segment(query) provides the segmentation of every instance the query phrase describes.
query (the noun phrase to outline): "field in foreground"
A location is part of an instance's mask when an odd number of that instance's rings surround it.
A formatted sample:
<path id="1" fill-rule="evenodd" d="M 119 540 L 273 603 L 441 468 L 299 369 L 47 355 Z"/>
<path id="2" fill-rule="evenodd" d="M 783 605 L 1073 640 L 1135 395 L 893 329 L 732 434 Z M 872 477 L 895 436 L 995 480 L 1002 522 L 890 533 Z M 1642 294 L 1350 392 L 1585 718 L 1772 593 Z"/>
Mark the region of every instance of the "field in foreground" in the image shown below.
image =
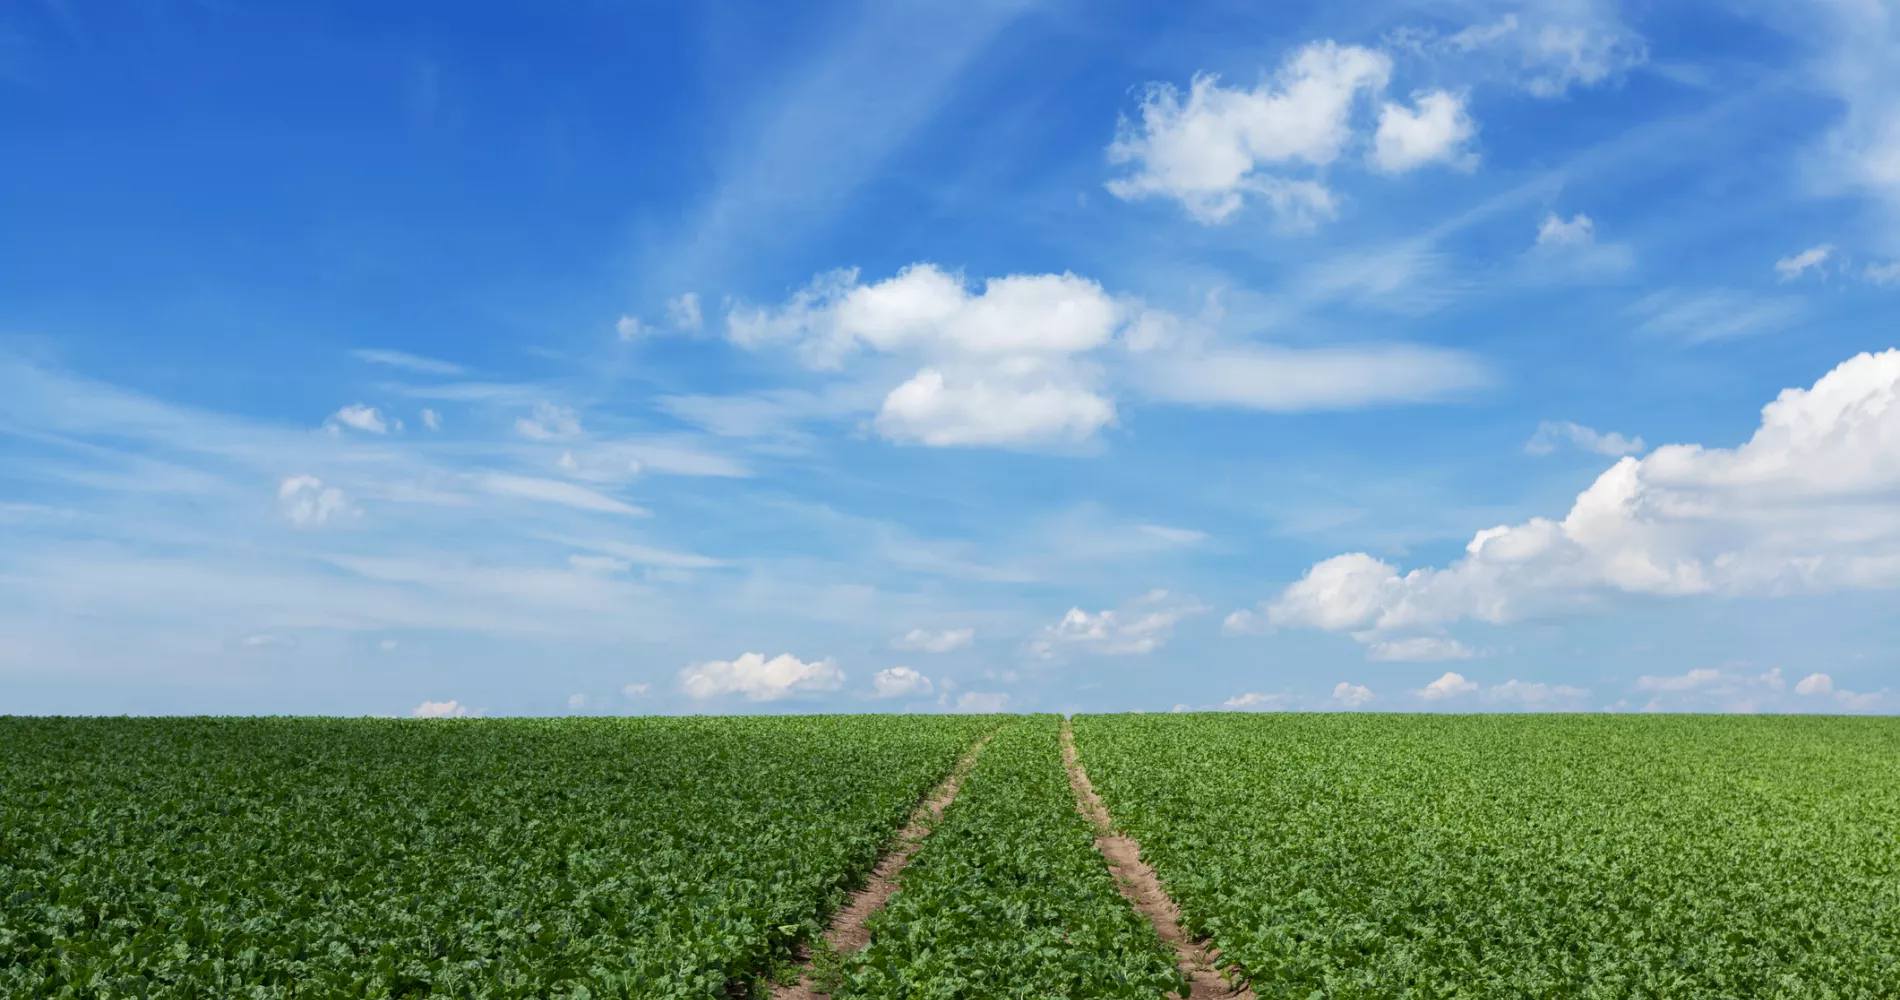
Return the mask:
<path id="1" fill-rule="evenodd" d="M 724 996 L 729 983 L 752 983 L 816 931 L 924 793 L 994 721 L 977 717 L 848 717 L 597 720 L 66 720 L 0 719 L 0 995 L 24 997 L 227 996 Z"/>
<path id="2" fill-rule="evenodd" d="M 1224 715 L 1081 717 L 1074 726 L 1081 757 L 1117 822 L 1137 839 L 1189 920 L 1244 969 L 1261 997 L 1900 998 L 1900 720 L 1796 717 L 1408 716 Z"/>
<path id="3" fill-rule="evenodd" d="M 511 997 L 762 997 L 824 926 L 923 796 L 984 736 L 994 735 L 856 954 L 834 961 L 825 982 L 842 998 L 1155 997 L 1180 984 L 1167 950 L 1120 896 L 1066 785 L 1054 717 L 867 717 L 591 720 L 0 719 L 0 996 Z M 1117 825 L 1134 837 L 1184 913 L 1260 998 L 1900 998 L 1900 719 L 1526 716 L 1187 715 L 1077 717 L 1078 754 Z"/>

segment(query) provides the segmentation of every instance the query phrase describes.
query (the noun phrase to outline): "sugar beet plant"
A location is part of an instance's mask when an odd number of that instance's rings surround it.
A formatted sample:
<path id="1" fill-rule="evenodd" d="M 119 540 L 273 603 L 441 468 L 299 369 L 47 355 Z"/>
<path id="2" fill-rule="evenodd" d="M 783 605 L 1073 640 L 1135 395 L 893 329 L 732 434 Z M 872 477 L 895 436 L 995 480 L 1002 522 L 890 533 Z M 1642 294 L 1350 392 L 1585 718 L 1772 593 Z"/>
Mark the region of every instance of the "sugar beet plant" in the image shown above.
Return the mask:
<path id="1" fill-rule="evenodd" d="M 1151 927 L 1120 894 L 1093 841 L 1093 826 L 1078 813 L 1061 759 L 1056 716 L 1036 716 L 1010 724 L 987 746 L 957 799 L 901 877 L 901 889 L 871 924 L 871 943 L 847 964 L 846 982 L 836 996 L 888 1000 L 989 1000 L 993 998 L 1155 998 L 1185 985 L 1171 957 Z"/>
<path id="2" fill-rule="evenodd" d="M 946 716 L 631 720 L 0 720 L 0 995 L 26 997 L 716 997 L 733 984 L 751 984 L 812 936 L 923 794 L 992 721 Z"/>
<path id="3" fill-rule="evenodd" d="M 1801 998 L 1853 1000 L 1900 997 L 1900 720 L 1832 718 L 1203 715 L 1086 717 L 1075 723 L 1080 756 L 1117 822 L 1137 838 L 1196 932 L 1209 934 L 1264 998 Z"/>

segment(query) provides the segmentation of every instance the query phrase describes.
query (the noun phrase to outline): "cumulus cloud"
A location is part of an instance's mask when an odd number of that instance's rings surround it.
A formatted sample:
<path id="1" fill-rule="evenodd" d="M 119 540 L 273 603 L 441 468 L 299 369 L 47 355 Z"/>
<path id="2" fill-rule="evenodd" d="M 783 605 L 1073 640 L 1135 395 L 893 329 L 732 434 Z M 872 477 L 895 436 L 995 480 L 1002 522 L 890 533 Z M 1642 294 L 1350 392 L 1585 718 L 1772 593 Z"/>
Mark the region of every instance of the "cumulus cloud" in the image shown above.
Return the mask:
<path id="1" fill-rule="evenodd" d="M 326 524 L 336 517 L 355 513 L 349 505 L 346 495 L 338 488 L 324 486 L 321 480 L 312 475 L 300 474 L 282 479 L 278 491 L 278 497 L 285 516 L 297 527 L 314 527 Z"/>
<path id="2" fill-rule="evenodd" d="M 637 699 L 645 697 L 650 692 L 650 684 L 643 682 L 625 684 L 621 689 L 623 695 L 630 699 Z"/>
<path id="3" fill-rule="evenodd" d="M 577 712 L 585 710 L 589 703 L 589 696 L 583 693 L 576 693 L 569 696 L 567 704 L 570 712 Z"/>
<path id="4" fill-rule="evenodd" d="M 935 688 L 930 679 L 916 670 L 905 665 L 881 670 L 875 675 L 873 682 L 877 697 L 888 698 L 929 695 Z"/>
<path id="5" fill-rule="evenodd" d="M 1539 225 L 1535 243 L 1525 255 L 1522 269 L 1526 279 L 1533 282 L 1594 281 L 1613 279 L 1634 269 L 1636 253 L 1626 244 L 1598 242 L 1596 222 L 1588 215 L 1577 213 L 1566 221 L 1554 213 L 1549 213 Z"/>
<path id="6" fill-rule="evenodd" d="M 353 404 L 339 409 L 331 418 L 334 423 L 371 433 L 380 434 L 386 433 L 390 425 L 377 409 L 363 404 Z"/>
<path id="7" fill-rule="evenodd" d="M 532 416 L 519 418 L 516 422 L 516 431 L 524 437 L 538 441 L 569 440 L 581 436 L 581 428 L 578 416 L 573 409 L 539 401 L 534 407 Z"/>
<path id="8" fill-rule="evenodd" d="M 421 412 L 421 418 L 425 427 L 430 430 L 436 430 L 440 429 L 441 423 L 440 415 L 432 409 L 425 408 Z"/>
<path id="9" fill-rule="evenodd" d="M 937 446 L 1016 444 L 1084 439 L 1115 419 L 1115 405 L 1098 389 L 1099 373 L 1078 356 L 1107 344 L 1124 320 L 1123 306 L 1094 282 L 1071 274 L 1015 275 L 987 280 L 980 291 L 972 291 L 961 276 L 921 262 L 876 285 L 861 285 L 854 270 L 824 274 L 778 309 L 735 309 L 727 318 L 731 338 L 743 347 L 790 344 L 813 369 L 836 369 L 851 355 L 866 351 L 916 359 L 923 363 L 913 376 L 887 393 L 873 424 L 889 440 Z"/>
<path id="10" fill-rule="evenodd" d="M 1796 694 L 1805 695 L 1828 694 L 1834 692 L 1833 683 L 1829 674 L 1816 672 L 1807 676 L 1797 683 L 1795 690 Z"/>
<path id="11" fill-rule="evenodd" d="M 1799 279 L 1809 271 L 1821 267 L 1829 258 L 1833 249 L 1830 245 L 1822 244 L 1778 260 L 1774 263 L 1774 269 L 1780 281 L 1786 282 Z"/>
<path id="12" fill-rule="evenodd" d="M 1004 711 L 1009 701 L 1009 695 L 1005 693 L 965 692 L 958 697 L 955 704 L 956 709 L 961 712 L 980 714 L 994 714 Z"/>
<path id="13" fill-rule="evenodd" d="M 1547 455 L 1555 451 L 1559 444 L 1568 444 L 1585 451 L 1615 457 L 1638 453 L 1645 449 L 1641 437 L 1627 437 L 1615 432 L 1603 433 L 1577 423 L 1565 421 L 1559 422 L 1546 421 L 1540 423 L 1536 431 L 1524 446 L 1524 452 L 1534 455 Z"/>
<path id="14" fill-rule="evenodd" d="M 703 699 L 741 693 L 750 701 L 776 701 L 797 693 L 836 690 L 843 684 L 844 674 L 830 659 L 806 663 L 786 653 L 768 660 L 759 653 L 746 653 L 731 661 L 711 661 L 693 664 L 681 670 L 678 677 L 681 688 L 690 698 Z"/>
<path id="15" fill-rule="evenodd" d="M 1588 216 L 1578 212 L 1567 222 L 1552 212 L 1540 224 L 1536 242 L 1538 246 L 1575 246 L 1595 242 L 1595 224 Z"/>
<path id="16" fill-rule="evenodd" d="M 643 325 L 638 317 L 630 315 L 622 315 L 615 324 L 615 328 L 619 341 L 628 342 L 638 339 L 643 329 Z"/>
<path id="17" fill-rule="evenodd" d="M 1267 710 L 1291 701 L 1291 695 L 1278 693 L 1247 692 L 1228 699 L 1223 703 L 1225 707 L 1238 710 Z"/>
<path id="18" fill-rule="evenodd" d="M 1900 349 L 1850 358 L 1806 389 L 1789 388 L 1763 408 L 1760 426 L 1748 441 L 1733 449 L 1668 444 L 1641 458 L 1623 457 L 1578 496 L 1567 516 L 1481 530 L 1452 564 L 1406 572 L 1366 553 L 1349 553 L 1320 562 L 1243 624 L 1263 616 L 1269 625 L 1343 631 L 1430 630 L 1465 618 L 1498 623 L 1538 614 L 1589 609 L 1611 594 L 1660 596 L 1766 594 L 1900 586 L 1900 510 L 1892 501 L 1900 489 Z"/>
<path id="19" fill-rule="evenodd" d="M 1454 672 L 1447 672 L 1413 694 L 1426 701 L 1437 701 L 1465 695 L 1478 690 L 1479 685 Z"/>
<path id="20" fill-rule="evenodd" d="M 1433 662 L 1469 659 L 1477 655 L 1473 649 L 1454 639 L 1429 636 L 1420 636 L 1393 640 L 1372 642 L 1368 644 L 1367 659 L 1373 661 L 1400 662 Z"/>
<path id="21" fill-rule="evenodd" d="M 974 639 L 974 630 L 969 628 L 934 631 L 915 628 L 892 642 L 892 648 L 933 653 L 943 653 L 969 645 Z"/>
<path id="22" fill-rule="evenodd" d="M 1043 656 L 1052 656 L 1057 648 L 1071 647 L 1102 655 L 1139 655 L 1157 650 L 1171 638 L 1174 625 L 1184 618 L 1204 611 L 1205 607 L 1190 599 L 1177 598 L 1165 590 L 1153 590 L 1126 603 L 1120 608 L 1090 614 L 1079 608 L 1071 608 L 1058 623 L 1046 628 L 1031 645 L 1032 651 Z"/>
<path id="23" fill-rule="evenodd" d="M 697 332 L 703 327 L 703 316 L 700 298 L 696 292 L 686 292 L 668 301 L 666 306 L 669 322 L 677 329 L 684 332 Z"/>
<path id="24" fill-rule="evenodd" d="M 1433 163 L 1443 163 L 1466 170 L 1476 167 L 1477 156 L 1466 148 L 1478 129 L 1467 111 L 1464 97 L 1440 90 L 1415 95 L 1415 106 L 1409 109 L 1400 104 L 1388 102 L 1382 105 L 1374 138 L 1372 165 L 1385 173 L 1402 173 Z"/>
<path id="25" fill-rule="evenodd" d="M 1215 74 L 1195 75 L 1186 94 L 1167 82 L 1149 85 L 1142 98 L 1139 124 L 1124 119 L 1108 152 L 1110 162 L 1133 164 L 1133 174 L 1109 182 L 1108 190 L 1125 201 L 1156 196 L 1176 199 L 1196 221 L 1212 224 L 1230 220 L 1249 197 L 1265 199 L 1283 219 L 1302 225 L 1334 214 L 1333 194 L 1315 179 L 1287 176 L 1288 168 L 1322 168 L 1338 158 L 1352 137 L 1351 117 L 1360 100 L 1383 91 L 1391 71 L 1391 58 L 1370 49 L 1321 40 L 1294 52 L 1276 74 L 1250 89 L 1223 87 Z"/>
<path id="26" fill-rule="evenodd" d="M 1357 708 L 1369 702 L 1374 696 L 1370 688 L 1363 685 L 1357 685 L 1346 682 L 1340 682 L 1333 690 L 1332 697 L 1334 701 L 1347 708 Z"/>
<path id="27" fill-rule="evenodd" d="M 412 717 L 420 719 L 449 718 L 467 717 L 470 713 L 467 707 L 454 700 L 442 701 L 425 701 L 411 711 Z"/>

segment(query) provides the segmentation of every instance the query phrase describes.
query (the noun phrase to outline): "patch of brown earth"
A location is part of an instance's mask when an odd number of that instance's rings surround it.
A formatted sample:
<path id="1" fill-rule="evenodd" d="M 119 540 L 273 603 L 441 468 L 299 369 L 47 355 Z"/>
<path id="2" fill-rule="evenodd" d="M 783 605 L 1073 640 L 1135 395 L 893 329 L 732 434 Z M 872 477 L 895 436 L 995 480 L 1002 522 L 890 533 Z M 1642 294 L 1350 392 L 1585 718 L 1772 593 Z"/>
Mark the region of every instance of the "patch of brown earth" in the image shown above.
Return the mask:
<path id="1" fill-rule="evenodd" d="M 1070 723 L 1065 719 L 1061 728 L 1063 756 L 1080 811 L 1092 821 L 1097 828 L 1096 846 L 1116 875 L 1123 895 L 1152 923 L 1162 940 L 1175 949 L 1178 965 L 1190 980 L 1190 990 L 1182 1000 L 1255 1000 L 1248 985 L 1231 983 L 1221 972 L 1219 952 L 1210 943 L 1190 939 L 1181 928 L 1180 911 L 1150 866 L 1141 860 L 1139 845 L 1131 838 L 1116 832 L 1105 806 L 1097 796 L 1077 756 Z"/>
<path id="2" fill-rule="evenodd" d="M 870 935 L 865 926 L 867 920 L 882 909 L 898 888 L 899 876 L 958 793 L 962 782 L 991 736 L 986 736 L 975 744 L 946 777 L 918 806 L 888 852 L 881 857 L 864 886 L 855 892 L 846 906 L 835 914 L 825 934 L 825 940 L 831 948 L 842 954 L 853 953 L 868 944 Z M 802 967 L 797 981 L 789 984 L 775 984 L 769 994 L 771 1000 L 816 1000 L 830 996 L 816 991 L 813 984 L 811 964 L 808 960 Z"/>

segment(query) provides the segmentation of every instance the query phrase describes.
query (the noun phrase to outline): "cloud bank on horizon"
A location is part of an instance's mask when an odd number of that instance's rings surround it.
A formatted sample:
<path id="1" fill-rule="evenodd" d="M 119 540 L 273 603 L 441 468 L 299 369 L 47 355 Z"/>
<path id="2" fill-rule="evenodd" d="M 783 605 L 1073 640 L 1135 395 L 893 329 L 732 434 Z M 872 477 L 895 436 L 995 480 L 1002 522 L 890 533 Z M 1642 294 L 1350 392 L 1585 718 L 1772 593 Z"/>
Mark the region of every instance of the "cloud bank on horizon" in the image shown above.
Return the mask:
<path id="1" fill-rule="evenodd" d="M 1900 10 L 1888 1 L 1718 5 L 1666 19 L 1611 1 L 1387 5 L 1274 18 L 1199 5 L 1093 12 L 1086 31 L 1025 0 L 954 6 L 828 3 L 725 24 L 701 12 L 562 10 L 526 39 L 473 6 L 391 21 L 383 11 L 0 11 L 0 115 L 32 155 L 0 164 L 0 503 L 0 712 L 342 712 L 437 718 L 524 713 L 1041 710 L 1900 711 L 1900 228 Z M 135 41 L 145 56 L 136 73 L 110 54 Z M 256 62 L 294 36 L 299 57 Z"/>

